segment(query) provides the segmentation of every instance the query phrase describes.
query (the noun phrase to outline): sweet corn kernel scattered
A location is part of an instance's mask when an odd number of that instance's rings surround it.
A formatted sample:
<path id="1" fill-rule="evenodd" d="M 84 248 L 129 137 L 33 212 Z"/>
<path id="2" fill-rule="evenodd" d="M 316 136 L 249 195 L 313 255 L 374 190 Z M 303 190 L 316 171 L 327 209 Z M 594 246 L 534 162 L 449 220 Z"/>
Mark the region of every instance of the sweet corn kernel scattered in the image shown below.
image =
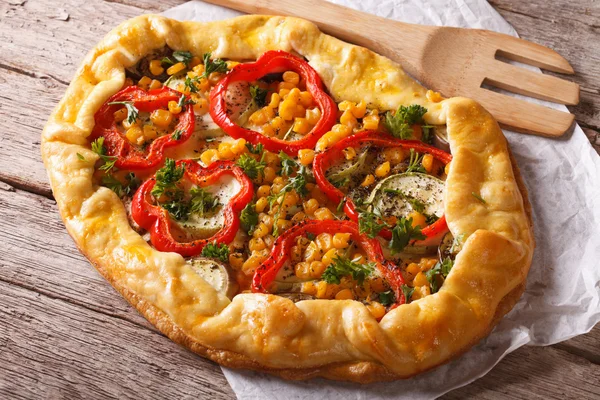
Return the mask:
<path id="1" fill-rule="evenodd" d="M 390 162 L 386 161 L 378 166 L 375 170 L 375 176 L 382 178 L 388 175 L 391 169 Z"/>
<path id="2" fill-rule="evenodd" d="M 422 161 L 422 165 L 426 171 L 427 173 L 431 173 L 433 169 L 433 163 L 434 159 L 432 155 L 430 154 L 425 154 L 423 157 Z"/>
<path id="3" fill-rule="evenodd" d="M 361 184 L 362 187 L 367 187 L 371 185 L 375 182 L 375 178 L 372 174 L 368 174 L 364 179 L 362 183 Z"/>
<path id="4" fill-rule="evenodd" d="M 182 61 L 171 66 L 167 69 L 167 74 L 169 75 L 173 75 L 178 73 L 186 68 L 186 66 Z"/>
<path id="5" fill-rule="evenodd" d="M 178 102 L 176 101 L 169 101 L 168 104 L 168 108 L 171 113 L 177 115 L 177 114 L 181 113 L 182 109 Z"/>
<path id="6" fill-rule="evenodd" d="M 168 110 L 160 109 L 156 109 L 151 113 L 150 118 L 153 123 L 157 126 L 161 128 L 167 128 L 173 120 L 173 116 Z"/>
<path id="7" fill-rule="evenodd" d="M 353 300 L 354 298 L 354 296 L 351 290 L 346 288 L 341 290 L 335 295 L 335 299 L 338 300 Z"/>
<path id="8" fill-rule="evenodd" d="M 298 153 L 298 157 L 301 164 L 305 166 L 312 164 L 315 154 L 314 150 L 310 149 L 300 149 Z"/>
<path id="9" fill-rule="evenodd" d="M 207 166 L 208 166 L 218 159 L 218 154 L 216 149 L 208 149 L 203 152 L 200 157 L 201 161 Z"/>

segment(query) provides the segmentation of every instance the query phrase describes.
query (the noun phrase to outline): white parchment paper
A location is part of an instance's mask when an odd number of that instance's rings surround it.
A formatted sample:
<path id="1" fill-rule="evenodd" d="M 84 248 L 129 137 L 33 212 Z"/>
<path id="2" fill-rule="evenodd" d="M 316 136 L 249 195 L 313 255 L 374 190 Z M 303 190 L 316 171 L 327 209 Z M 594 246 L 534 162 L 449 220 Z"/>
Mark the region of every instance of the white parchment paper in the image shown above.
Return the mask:
<path id="1" fill-rule="evenodd" d="M 223 368 L 224 373 L 239 399 L 301 399 L 326 398 L 330 400 L 345 399 L 431 399 L 471 382 L 484 375 L 508 353 L 524 345 L 549 345 L 589 331 L 600 319 L 600 158 L 593 149 L 582 130 L 577 126 L 572 134 L 557 140 L 524 135 L 505 131 L 528 189 L 532 205 L 537 246 L 524 295 L 512 311 L 501 321 L 492 334 L 459 359 L 420 376 L 408 380 L 368 385 L 361 385 L 317 379 L 304 382 L 290 382 L 265 374 Z M 391 19 L 413 23 L 488 29 L 517 36 L 515 30 L 484 0 L 334 0 L 333 2 Z M 195 1 L 169 10 L 163 15 L 180 20 L 208 21 L 235 17 L 239 12 Z M 538 101 L 564 111 L 566 107 Z"/>

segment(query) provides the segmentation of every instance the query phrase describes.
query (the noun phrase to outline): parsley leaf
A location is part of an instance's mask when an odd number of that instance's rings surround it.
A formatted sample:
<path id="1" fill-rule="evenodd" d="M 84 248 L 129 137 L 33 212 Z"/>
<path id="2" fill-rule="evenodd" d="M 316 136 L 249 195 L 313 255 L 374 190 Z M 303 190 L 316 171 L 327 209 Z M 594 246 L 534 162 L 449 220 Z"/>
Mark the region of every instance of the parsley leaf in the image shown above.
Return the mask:
<path id="1" fill-rule="evenodd" d="M 264 168 L 266 167 L 267 163 L 262 160 L 258 161 L 246 154 L 242 154 L 237 160 L 236 165 L 243 169 L 245 173 L 249 177 L 254 180 L 258 179 L 258 177 L 264 173 Z"/>
<path id="2" fill-rule="evenodd" d="M 281 171 L 283 175 L 289 176 L 292 175 L 295 170 L 296 169 L 300 168 L 300 164 L 284 152 L 280 150 L 279 156 L 280 162 L 281 160 L 282 167 Z"/>
<path id="3" fill-rule="evenodd" d="M 360 234 L 367 234 L 368 237 L 372 239 L 376 237 L 382 229 L 387 228 L 387 224 L 381 221 L 382 217 L 378 209 L 374 208 L 371 206 L 364 209 L 359 209 L 358 219 L 359 229 Z"/>
<path id="4" fill-rule="evenodd" d="M 183 133 L 183 131 L 179 129 L 176 129 L 171 136 L 172 139 L 175 140 L 180 140 Z"/>
<path id="5" fill-rule="evenodd" d="M 425 275 L 430 285 L 431 291 L 432 294 L 438 292 L 441 286 L 439 281 L 443 282 L 449 273 L 452 268 L 454 264 L 453 260 L 448 257 L 441 262 L 437 262 L 435 266 L 426 272 Z"/>
<path id="6" fill-rule="evenodd" d="M 180 107 L 182 112 L 185 111 L 185 107 L 190 104 L 195 104 L 193 100 L 189 99 L 188 100 L 184 94 L 182 94 L 181 97 L 180 97 L 177 105 Z"/>
<path id="7" fill-rule="evenodd" d="M 205 68 L 204 72 L 201 77 L 207 78 L 213 72 L 227 72 L 228 68 L 226 62 L 219 58 L 215 59 L 211 59 L 211 52 L 203 54 L 203 60 Z"/>
<path id="8" fill-rule="evenodd" d="M 129 172 L 126 176 L 127 184 L 124 188 L 124 190 L 125 194 L 129 196 L 133 194 L 141 184 L 142 183 L 141 181 L 133 172 Z"/>
<path id="9" fill-rule="evenodd" d="M 266 89 L 261 88 L 257 85 L 251 85 L 249 90 L 252 98 L 257 107 L 261 108 L 265 106 L 266 104 L 266 99 L 268 92 Z"/>
<path id="10" fill-rule="evenodd" d="M 357 281 L 359 285 L 362 285 L 367 276 L 371 275 L 374 269 L 374 265 L 370 263 L 368 264 L 362 264 L 337 256 L 333 260 L 333 261 L 322 274 L 322 278 L 325 282 L 339 284 L 341 281 L 341 277 L 348 276 L 352 276 L 353 279 Z"/>
<path id="11" fill-rule="evenodd" d="M 407 107 L 403 106 L 399 107 L 393 115 L 389 110 L 385 116 L 384 125 L 393 136 L 402 139 L 408 139 L 413 133 L 412 125 L 422 122 L 423 117 L 427 110 L 428 109 L 416 104 L 414 104 Z"/>
<path id="12" fill-rule="evenodd" d="M 123 186 L 121 182 L 112 175 L 111 174 L 107 174 L 102 177 L 102 185 L 108 188 L 117 194 L 118 197 L 122 198 L 125 194 Z"/>
<path id="13" fill-rule="evenodd" d="M 102 160 L 104 162 L 102 166 L 99 167 L 99 171 L 100 170 L 108 172 L 113 169 L 117 160 L 117 156 L 110 156 L 106 155 L 107 150 L 104 145 L 105 137 L 99 137 L 91 143 L 91 148 Z"/>
<path id="14" fill-rule="evenodd" d="M 395 299 L 395 295 L 393 291 L 391 290 L 387 290 L 389 291 L 381 292 L 379 294 L 379 301 L 382 305 L 387 306 L 388 306 L 394 303 Z"/>
<path id="15" fill-rule="evenodd" d="M 287 184 L 276 194 L 272 194 L 267 197 L 269 203 L 269 207 L 272 208 L 277 203 L 279 199 L 284 199 L 285 195 L 293 190 L 303 197 L 308 191 L 306 187 L 309 170 L 304 166 L 300 166 L 296 176 L 290 178 Z M 283 207 L 278 207 L 277 211 L 274 216 L 274 221 L 278 221 L 282 208 Z M 279 233 L 277 224 L 275 224 L 273 230 L 273 236 L 277 237 Z"/>
<path id="16" fill-rule="evenodd" d="M 392 230 L 392 237 L 389 243 L 389 248 L 391 249 L 392 255 L 402 251 L 407 246 L 411 240 L 422 240 L 426 238 L 426 236 L 422 234 L 420 226 L 412 227 L 412 218 L 407 219 L 403 217 L 396 222 L 396 226 Z"/>
<path id="17" fill-rule="evenodd" d="M 224 243 L 216 245 L 218 244 L 214 243 L 210 243 L 206 244 L 202 250 L 201 255 L 205 257 L 218 259 L 224 262 L 228 262 L 229 256 L 230 251 L 228 246 Z"/>
<path id="18" fill-rule="evenodd" d="M 129 124 L 133 124 L 137 120 L 139 115 L 139 111 L 133 104 L 133 102 L 129 101 L 119 101 L 117 102 L 111 102 L 107 104 L 110 105 L 124 105 L 126 108 L 128 113 L 127 116 L 127 121 Z"/>
<path id="19" fill-rule="evenodd" d="M 186 88 L 187 89 L 192 93 L 198 93 L 198 89 L 195 83 L 199 81 L 199 77 L 195 77 L 191 78 L 187 75 L 184 82 L 184 92 Z"/>
<path id="20" fill-rule="evenodd" d="M 254 145 L 251 143 L 247 142 L 246 145 L 246 146 L 251 154 L 259 154 L 263 153 L 264 149 L 264 148 L 263 144 L 260 143 L 256 145 Z"/>
<path id="21" fill-rule="evenodd" d="M 79 160 L 85 161 L 85 157 L 81 154 L 79 152 L 77 153 L 76 154 Z"/>
<path id="22" fill-rule="evenodd" d="M 171 57 L 164 57 L 161 61 L 161 63 L 169 65 L 172 65 L 178 62 L 184 63 L 188 68 L 193 56 L 190 52 L 186 51 L 174 51 Z"/>
<path id="23" fill-rule="evenodd" d="M 412 148 L 411 147 L 410 152 L 409 163 L 405 172 L 413 172 L 426 173 L 426 171 L 422 164 L 423 156 L 419 156 L 419 154 Z"/>
<path id="24" fill-rule="evenodd" d="M 255 209 L 255 203 L 248 203 L 245 207 L 240 214 L 240 220 L 242 227 L 247 233 L 251 233 L 258 224 L 259 220 L 258 214 Z"/>
<path id="25" fill-rule="evenodd" d="M 405 303 L 408 303 L 410 300 L 415 289 L 407 285 L 403 284 L 401 285 L 401 289 L 405 298 Z"/>
<path id="26" fill-rule="evenodd" d="M 191 197 L 189 203 L 189 209 L 188 214 L 198 214 L 202 217 L 204 217 L 204 213 L 212 210 L 216 208 L 219 204 L 218 198 L 214 196 L 210 193 L 202 188 L 198 187 L 193 187 L 195 188 L 191 188 L 189 193 Z"/>
<path id="27" fill-rule="evenodd" d="M 151 192 L 154 197 L 158 199 L 163 194 L 170 197 L 180 199 L 183 197 L 183 193 L 181 189 L 178 188 L 177 184 L 182 178 L 184 174 L 184 166 L 177 167 L 174 159 L 167 158 L 165 161 L 165 165 L 156 172 L 156 182 Z"/>

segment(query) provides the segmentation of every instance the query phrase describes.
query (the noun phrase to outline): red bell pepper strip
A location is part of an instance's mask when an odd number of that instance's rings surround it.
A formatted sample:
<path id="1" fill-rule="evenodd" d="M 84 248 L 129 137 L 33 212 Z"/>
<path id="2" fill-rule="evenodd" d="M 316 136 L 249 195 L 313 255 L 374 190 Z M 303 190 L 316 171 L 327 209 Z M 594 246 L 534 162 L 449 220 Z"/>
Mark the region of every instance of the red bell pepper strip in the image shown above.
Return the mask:
<path id="1" fill-rule="evenodd" d="M 283 151 L 294 157 L 300 149 L 313 148 L 321 136 L 331 129 L 337 118 L 337 106 L 331 97 L 324 92 L 323 84 L 317 72 L 305 61 L 289 53 L 282 51 L 267 51 L 253 63 L 244 63 L 236 65 L 224 78 L 219 81 L 210 94 L 210 114 L 214 122 L 232 137 L 236 139 L 243 138 L 255 145 L 259 143 L 263 144 L 264 148 L 272 152 Z M 321 118 L 309 133 L 299 140 L 293 141 L 288 141 L 276 138 L 272 138 L 255 131 L 241 127 L 231 120 L 227 113 L 226 96 L 227 89 L 230 84 L 237 81 L 255 81 L 270 73 L 281 72 L 291 70 L 296 72 L 305 80 L 306 86 L 321 111 Z"/>
<path id="2" fill-rule="evenodd" d="M 167 87 L 146 91 L 136 86 L 129 86 L 112 96 L 95 114 L 95 126 L 90 138 L 94 140 L 100 137 L 104 137 L 104 144 L 108 156 L 117 156 L 115 166 L 120 169 L 137 170 L 152 168 L 157 166 L 164 161 L 164 149 L 178 145 L 190 138 L 194 130 L 195 118 L 192 106 L 187 106 L 178 116 L 178 121 L 173 130 L 182 132 L 177 140 L 172 134 L 157 137 L 144 151 L 132 145 L 123 133 L 119 132 L 113 113 L 124 106 L 119 104 L 108 104 L 115 102 L 129 102 L 141 112 L 151 112 L 160 108 L 167 108 L 169 101 L 179 101 L 182 94 Z"/>
<path id="3" fill-rule="evenodd" d="M 418 152 L 431 154 L 434 158 L 445 164 L 449 163 L 452 159 L 451 154 L 417 140 L 403 140 L 397 139 L 385 133 L 370 130 L 366 130 L 347 137 L 338 142 L 333 146 L 326 150 L 316 155 L 313 164 L 313 172 L 317 183 L 319 187 L 327 196 L 330 200 L 336 204 L 340 203 L 345 198 L 345 194 L 328 181 L 326 174 L 327 169 L 336 161 L 344 157 L 342 151 L 349 147 L 357 147 L 364 143 L 369 143 L 381 147 L 401 147 L 407 149 L 413 149 Z M 448 229 L 444 215 L 434 223 L 422 229 L 422 232 L 427 238 L 416 243 L 420 245 L 425 245 L 439 237 Z M 344 209 L 345 214 L 353 221 L 358 222 L 358 214 L 354 203 L 350 198 L 346 198 Z M 391 238 L 391 231 L 384 229 L 380 232 L 380 236 L 388 240 Z"/>
<path id="4" fill-rule="evenodd" d="M 165 209 L 156 204 L 151 192 L 157 181 L 154 177 L 144 182 L 136 192 L 132 202 L 132 217 L 137 224 L 150 232 L 152 243 L 157 250 L 175 252 L 183 256 L 192 256 L 200 254 L 207 243 L 228 244 L 233 240 L 237 233 L 240 224 L 239 215 L 242 210 L 252 199 L 254 194 L 252 181 L 244 174 L 243 170 L 230 161 L 221 161 L 213 162 L 209 167 L 204 168 L 193 160 L 181 160 L 176 163 L 177 167 L 184 166 L 185 170 L 183 179 L 187 179 L 196 185 L 203 187 L 211 185 L 224 175 L 233 175 L 241 185 L 240 191 L 224 206 L 224 217 L 223 228 L 212 236 L 206 239 L 200 239 L 189 242 L 178 242 L 173 237 L 169 214 Z"/>
<path id="5" fill-rule="evenodd" d="M 307 220 L 294 226 L 278 237 L 273 246 L 270 256 L 257 268 L 253 277 L 251 289 L 256 293 L 266 293 L 277 274 L 290 256 L 290 250 L 295 244 L 298 237 L 309 233 L 315 235 L 326 233 L 333 235 L 340 232 L 351 234 L 351 239 L 366 251 L 368 260 L 375 263 L 381 272 L 383 277 L 390 285 L 395 294 L 396 302 L 394 307 L 404 303 L 405 299 L 401 287 L 405 283 L 398 267 L 385 259 L 379 242 L 375 239 L 371 239 L 364 235 L 360 234 L 356 223 L 350 221 L 328 220 L 323 221 Z"/>

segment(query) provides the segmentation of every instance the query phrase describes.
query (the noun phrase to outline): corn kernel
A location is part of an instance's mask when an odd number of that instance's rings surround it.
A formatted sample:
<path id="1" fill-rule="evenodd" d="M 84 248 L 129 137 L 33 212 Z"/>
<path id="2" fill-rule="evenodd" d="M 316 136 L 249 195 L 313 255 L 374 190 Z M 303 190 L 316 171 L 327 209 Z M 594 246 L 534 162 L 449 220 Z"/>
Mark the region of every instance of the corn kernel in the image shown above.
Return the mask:
<path id="1" fill-rule="evenodd" d="M 299 74 L 293 71 L 287 71 L 285 72 L 284 72 L 282 77 L 284 82 L 293 83 L 291 84 L 296 85 L 298 84 L 300 79 Z"/>
<path id="2" fill-rule="evenodd" d="M 126 108 L 124 107 L 114 112 L 113 115 L 115 122 L 120 122 L 126 119 L 128 115 L 128 112 Z"/>
<path id="3" fill-rule="evenodd" d="M 220 142 L 218 146 L 218 155 L 219 159 L 224 160 L 229 160 L 234 159 L 235 155 L 231 149 L 231 143 L 227 142 Z"/>
<path id="4" fill-rule="evenodd" d="M 316 261 L 320 261 L 321 259 L 321 253 L 317 246 L 315 242 L 314 241 L 309 243 L 309 244 L 305 250 L 304 255 L 304 261 L 309 262 Z"/>
<path id="5" fill-rule="evenodd" d="M 149 124 L 143 126 L 143 135 L 146 141 L 147 140 L 151 140 L 156 139 L 158 135 L 157 131 L 155 127 Z"/>
<path id="6" fill-rule="evenodd" d="M 260 222 L 256 227 L 253 233 L 253 237 L 257 238 L 261 238 L 267 235 L 270 231 L 270 229 L 262 222 Z"/>
<path id="7" fill-rule="evenodd" d="M 328 233 L 321 233 L 315 238 L 315 242 L 317 246 L 321 251 L 325 252 L 331 249 L 332 247 L 332 235 Z"/>
<path id="8" fill-rule="evenodd" d="M 168 104 L 168 108 L 171 113 L 175 115 L 181 113 L 182 109 L 178 102 L 174 101 L 169 101 Z"/>
<path id="9" fill-rule="evenodd" d="M 391 163 L 391 165 L 396 165 L 404 161 L 407 155 L 405 151 L 400 147 L 390 147 L 392 148 L 387 148 L 383 151 L 384 157 L 385 159 Z"/>
<path id="10" fill-rule="evenodd" d="M 218 159 L 218 155 L 217 150 L 213 149 L 208 149 L 203 152 L 200 157 L 201 161 L 207 166 L 208 166 Z"/>
<path id="11" fill-rule="evenodd" d="M 272 229 L 272 228 L 274 224 L 274 218 L 270 215 L 263 213 L 262 213 L 259 215 L 259 219 L 267 228 Z"/>
<path id="12" fill-rule="evenodd" d="M 304 212 L 300 211 L 295 214 L 294 215 L 291 220 L 292 222 L 292 223 L 296 224 L 306 219 L 306 215 Z"/>
<path id="13" fill-rule="evenodd" d="M 162 83 L 159 80 L 153 79 L 150 84 L 149 87 L 150 90 L 153 90 L 158 89 L 162 87 Z"/>
<path id="14" fill-rule="evenodd" d="M 413 281 L 413 285 L 416 286 L 421 286 L 428 285 L 429 283 L 426 276 L 422 271 L 418 272 Z"/>
<path id="15" fill-rule="evenodd" d="M 412 275 L 414 278 L 420 271 L 421 273 L 421 269 L 420 266 L 416 263 L 412 262 L 414 263 L 411 263 L 407 266 L 406 271 Z"/>
<path id="16" fill-rule="evenodd" d="M 152 79 L 146 76 L 143 76 L 138 82 L 138 86 L 143 89 L 146 90 L 148 89 L 150 84 L 152 81 Z"/>
<path id="17" fill-rule="evenodd" d="M 354 296 L 351 290 L 346 288 L 341 290 L 335 295 L 335 299 L 338 300 L 354 300 Z"/>
<path id="18" fill-rule="evenodd" d="M 341 124 L 334 124 L 332 128 L 332 132 L 337 134 L 342 138 L 347 136 L 351 134 L 353 130 L 349 127 L 345 125 Z"/>
<path id="19" fill-rule="evenodd" d="M 251 239 L 250 239 L 248 247 L 250 251 L 258 251 L 262 250 L 266 248 L 266 246 L 262 238 L 253 238 Z"/>
<path id="20" fill-rule="evenodd" d="M 278 90 L 280 93 L 281 97 L 286 97 L 283 95 L 281 95 L 281 91 L 284 90 L 290 91 L 295 88 L 296 88 L 296 85 L 290 82 L 279 82 L 277 86 Z"/>
<path id="21" fill-rule="evenodd" d="M 431 173 L 431 172 L 433 169 L 433 163 L 434 159 L 432 155 L 430 154 L 425 154 L 423 157 L 422 161 L 422 165 L 426 171 L 427 173 Z"/>
<path id="22" fill-rule="evenodd" d="M 295 191 L 291 191 L 287 193 L 286 193 L 283 199 L 282 204 L 287 207 L 295 206 L 299 200 L 299 197 Z"/>
<path id="23" fill-rule="evenodd" d="M 305 117 L 308 123 L 312 125 L 316 125 L 320 119 L 321 117 L 321 111 L 320 109 L 315 107 L 315 108 L 306 110 Z"/>
<path id="24" fill-rule="evenodd" d="M 344 100 L 338 104 L 338 108 L 340 111 L 344 111 L 351 110 L 355 105 L 356 104 L 352 102 L 347 100 Z"/>
<path id="25" fill-rule="evenodd" d="M 228 60 L 226 63 L 228 69 L 231 69 L 240 64 L 240 62 Z"/>
<path id="26" fill-rule="evenodd" d="M 255 271 L 266 258 L 266 257 L 256 254 L 257 255 L 254 254 L 251 256 L 243 263 L 242 270 L 247 276 L 253 275 Z"/>
<path id="27" fill-rule="evenodd" d="M 268 107 L 273 108 L 277 108 L 279 104 L 281 99 L 278 93 L 272 93 L 270 99 L 268 106 Z"/>
<path id="28" fill-rule="evenodd" d="M 327 267 L 326 266 L 323 262 L 319 261 L 314 261 L 310 263 L 310 276 L 315 279 L 320 278 Z"/>
<path id="29" fill-rule="evenodd" d="M 305 281 L 302 285 L 301 292 L 305 294 L 311 295 L 315 296 L 317 292 L 317 288 L 314 282 L 310 281 L 306 282 Z"/>
<path id="30" fill-rule="evenodd" d="M 172 123 L 173 116 L 168 110 L 160 109 L 156 109 L 151 113 L 150 118 L 153 123 L 157 126 L 161 128 L 166 128 Z"/>
<path id="31" fill-rule="evenodd" d="M 426 98 L 430 101 L 436 103 L 442 101 L 443 99 L 439 92 L 435 92 L 431 90 L 428 90 L 426 93 Z"/>
<path id="32" fill-rule="evenodd" d="M 282 100 L 289 94 L 290 90 L 290 89 L 283 88 L 281 89 L 277 89 L 281 100 Z"/>
<path id="33" fill-rule="evenodd" d="M 371 302 L 373 303 L 370 303 L 366 306 L 374 318 L 378 320 L 382 318 L 385 314 L 385 308 L 381 303 L 375 302 Z"/>
<path id="34" fill-rule="evenodd" d="M 322 281 L 321 281 L 316 284 L 317 288 L 316 297 L 320 299 L 326 299 L 327 297 L 328 285 L 326 282 Z"/>
<path id="35" fill-rule="evenodd" d="M 351 233 L 335 233 L 333 237 L 332 244 L 334 248 L 339 249 L 344 249 L 348 247 L 350 242 L 351 237 Z"/>
<path id="36" fill-rule="evenodd" d="M 279 104 L 279 109 L 278 107 L 280 117 L 287 121 L 291 121 L 294 117 L 294 116 L 296 109 L 296 103 L 295 103 L 291 101 L 286 98 L 284 101 Z"/>
<path id="37" fill-rule="evenodd" d="M 255 211 L 259 213 L 263 212 L 266 208 L 268 204 L 268 201 L 266 197 L 260 197 L 257 201 L 255 207 Z"/>
<path id="38" fill-rule="evenodd" d="M 380 277 L 376 277 L 369 280 L 369 284 L 370 290 L 377 292 L 382 292 L 388 290 L 389 288 L 386 283 L 384 279 Z"/>
<path id="39" fill-rule="evenodd" d="M 267 197 L 270 193 L 271 187 L 268 185 L 262 185 L 258 188 L 257 192 L 257 196 L 260 198 L 261 197 Z"/>
<path id="40" fill-rule="evenodd" d="M 263 182 L 266 183 L 272 183 L 276 176 L 276 169 L 270 166 L 266 166 L 263 170 Z"/>
<path id="41" fill-rule="evenodd" d="M 293 130 L 297 133 L 304 135 L 310 132 L 311 128 L 311 127 L 308 122 L 305 118 L 301 118 L 297 117 L 294 120 L 294 126 Z M 302 115 L 306 114 L 303 111 Z"/>
<path id="42" fill-rule="evenodd" d="M 355 118 L 362 118 L 365 116 L 366 110 L 366 104 L 363 100 L 350 109 L 350 110 L 352 114 Z"/>
<path id="43" fill-rule="evenodd" d="M 265 124 L 268 120 L 268 117 L 264 110 L 264 109 L 261 108 L 253 113 L 249 118 L 250 123 L 254 124 L 255 125 L 261 125 Z"/>
<path id="44" fill-rule="evenodd" d="M 362 187 L 367 187 L 371 185 L 375 182 L 375 177 L 371 174 L 370 174 L 366 176 L 361 184 Z"/>
<path id="45" fill-rule="evenodd" d="M 300 94 L 300 98 L 299 100 L 301 105 L 306 108 L 310 107 L 313 103 L 313 97 L 310 92 L 306 91 L 302 91 Z"/>
<path id="46" fill-rule="evenodd" d="M 348 147 L 343 150 L 343 154 L 344 154 L 346 160 L 353 160 L 356 156 L 356 150 L 352 147 Z"/>
<path id="47" fill-rule="evenodd" d="M 211 72 L 208 77 L 208 80 L 211 85 L 216 85 L 221 78 L 222 78 L 223 74 L 219 72 Z"/>
<path id="48" fill-rule="evenodd" d="M 353 128 L 357 125 L 357 121 L 356 119 L 351 112 L 347 110 L 343 112 L 342 116 L 340 118 L 340 123 L 347 126 L 351 128 Z"/>
<path id="49" fill-rule="evenodd" d="M 182 61 L 171 66 L 167 69 L 167 74 L 171 76 L 172 75 L 176 74 L 186 68 L 186 66 Z"/>
<path id="50" fill-rule="evenodd" d="M 243 258 L 242 254 L 238 253 L 231 253 L 229 256 L 229 263 L 232 268 L 237 269 L 241 269 L 244 261 Z"/>
<path id="51" fill-rule="evenodd" d="M 319 203 L 316 199 L 312 198 L 303 203 L 303 208 L 305 213 L 309 215 L 313 215 L 315 211 L 319 208 Z"/>
<path id="52" fill-rule="evenodd" d="M 291 228 L 292 224 L 292 222 L 281 218 L 279 219 L 278 219 L 276 224 L 278 232 L 281 233 L 290 228 Z"/>
<path id="53" fill-rule="evenodd" d="M 310 149 L 300 149 L 298 153 L 298 157 L 301 164 L 305 166 L 311 165 L 314 159 L 315 155 L 315 154 L 314 150 Z"/>
<path id="54" fill-rule="evenodd" d="M 142 130 L 138 125 L 132 125 L 126 132 L 126 137 L 132 144 L 136 144 L 140 145 L 144 143 L 144 138 Z"/>
<path id="55" fill-rule="evenodd" d="M 414 227 L 419 226 L 423 227 L 427 226 L 426 217 L 422 214 L 418 212 L 413 210 L 408 216 L 409 219 L 412 218 L 412 226 Z"/>
<path id="56" fill-rule="evenodd" d="M 378 166 L 375 170 L 375 176 L 381 178 L 382 178 L 388 175 L 391 169 L 390 162 L 386 161 Z"/>

